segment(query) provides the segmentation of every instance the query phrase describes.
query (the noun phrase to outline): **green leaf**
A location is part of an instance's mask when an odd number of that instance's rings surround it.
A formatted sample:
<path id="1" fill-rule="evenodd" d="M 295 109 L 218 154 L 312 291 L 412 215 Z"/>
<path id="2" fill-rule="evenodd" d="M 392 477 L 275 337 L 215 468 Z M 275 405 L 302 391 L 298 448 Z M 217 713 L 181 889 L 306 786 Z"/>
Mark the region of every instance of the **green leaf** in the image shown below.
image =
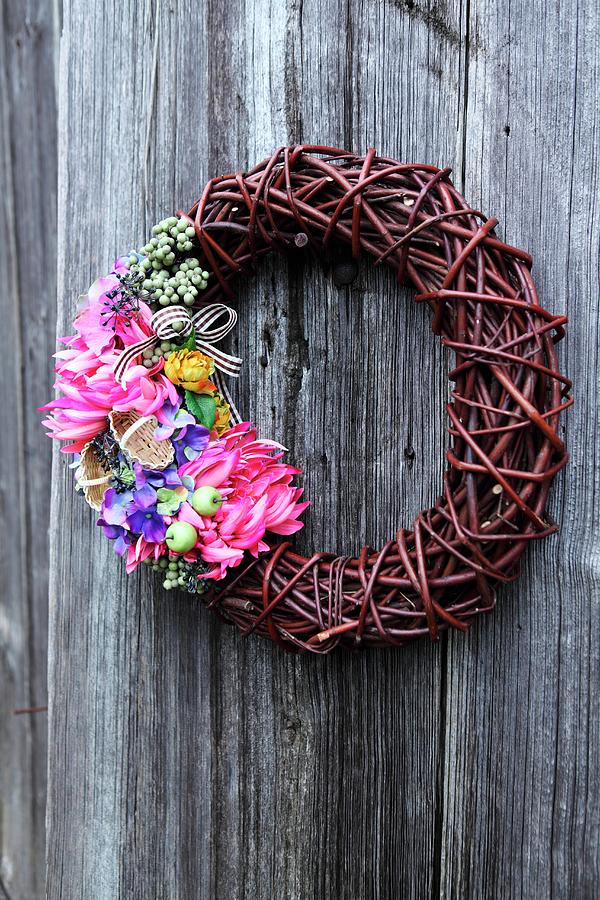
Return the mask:
<path id="1" fill-rule="evenodd" d="M 213 397 L 209 394 L 199 394 L 186 390 L 185 392 L 186 404 L 189 411 L 196 419 L 199 423 L 210 430 L 213 426 L 216 418 L 216 403 Z"/>
<path id="2" fill-rule="evenodd" d="M 157 497 L 158 501 L 157 508 L 159 515 L 173 516 L 178 512 L 182 503 L 187 497 L 187 488 L 178 487 L 174 490 L 162 487 L 157 490 Z"/>
<path id="3" fill-rule="evenodd" d="M 179 349 L 187 349 L 193 351 L 196 349 L 196 341 L 195 328 L 191 332 L 185 341 Z"/>
<path id="4" fill-rule="evenodd" d="M 120 464 L 119 471 L 119 477 L 124 483 L 129 484 L 133 484 L 135 481 L 135 475 L 132 469 L 128 466 L 122 463 Z"/>

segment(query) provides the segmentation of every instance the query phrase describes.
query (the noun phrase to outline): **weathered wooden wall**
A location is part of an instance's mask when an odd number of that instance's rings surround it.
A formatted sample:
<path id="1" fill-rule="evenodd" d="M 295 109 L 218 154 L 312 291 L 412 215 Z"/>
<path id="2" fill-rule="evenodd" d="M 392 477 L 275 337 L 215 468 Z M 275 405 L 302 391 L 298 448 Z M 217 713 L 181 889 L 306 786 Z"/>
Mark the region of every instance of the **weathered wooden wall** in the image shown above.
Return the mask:
<path id="1" fill-rule="evenodd" d="M 406 0 L 248 0 L 244 2 L 69 0 L 65 3 L 59 77 L 58 330 L 63 334 L 72 319 L 78 293 L 118 252 L 140 243 L 152 223 L 176 205 L 192 202 L 209 175 L 256 162 L 281 143 L 316 141 L 363 150 L 371 145 L 396 158 L 454 166 L 456 182 L 476 205 L 499 216 L 505 237 L 535 253 L 537 278 L 547 305 L 573 316 L 562 361 L 578 382 L 576 409 L 565 419 L 574 461 L 553 495 L 553 512 L 563 525 L 561 536 L 532 549 L 519 584 L 502 592 L 498 610 L 466 636 L 452 635 L 399 652 L 321 659 L 290 657 L 257 640 L 243 641 L 186 597 L 163 594 L 146 574 L 129 579 L 72 490 L 64 459 L 55 458 L 52 495 L 48 885 L 49 898 L 513 898 L 592 898 L 597 892 L 600 861 L 598 807 L 600 801 L 598 525 L 598 227 L 599 31 L 593 0 L 559 4 Z M 248 364 L 240 387 L 241 406 L 266 435 L 280 438 L 306 472 L 306 487 L 313 504 L 301 545 L 352 550 L 387 538 L 438 492 L 443 464 L 445 371 L 449 363 L 430 336 L 425 314 L 385 273 L 362 269 L 353 286 L 339 290 L 317 265 L 274 261 L 241 290 L 238 347 Z"/>
<path id="2" fill-rule="evenodd" d="M 56 248 L 56 181 L 55 20 L 51 5 L 43 0 L 2 0 L 0 18 L 0 217 L 2 285 L 0 292 L 1 325 L 0 434 L 0 897 L 12 900 L 30 900 L 44 896 L 44 876 L 47 733 L 47 714 L 13 716 L 13 709 L 47 704 L 46 672 L 48 604 L 48 527 L 50 515 L 51 446 L 40 429 L 38 408 L 52 389 L 52 370 L 48 360 L 55 347 Z"/>

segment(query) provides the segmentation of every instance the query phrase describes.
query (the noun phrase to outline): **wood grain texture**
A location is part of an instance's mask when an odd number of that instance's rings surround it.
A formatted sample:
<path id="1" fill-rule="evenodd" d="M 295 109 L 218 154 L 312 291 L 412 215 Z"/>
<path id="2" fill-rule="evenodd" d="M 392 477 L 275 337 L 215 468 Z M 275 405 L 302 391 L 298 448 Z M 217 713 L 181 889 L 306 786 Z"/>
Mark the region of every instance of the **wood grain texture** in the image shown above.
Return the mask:
<path id="1" fill-rule="evenodd" d="M 588 678 L 597 676 L 598 652 L 592 643 L 594 570 L 594 430 L 583 424 L 596 408 L 597 376 L 569 420 L 576 463 L 553 501 L 564 535 L 531 553 L 524 578 L 473 633 L 395 652 L 299 659 L 219 625 L 189 597 L 163 594 L 147 572 L 129 579 L 74 494 L 64 460 L 54 456 L 51 557 L 50 762 L 48 821 L 48 894 L 50 898 L 374 898 L 590 896 L 598 865 L 598 716 Z M 71 0 L 65 5 L 60 67 L 58 328 L 69 328 L 79 291 L 120 252 L 140 243 L 151 224 L 175 206 L 191 204 L 209 176 L 259 161 L 279 144 L 316 141 L 455 167 L 456 181 L 473 201 L 507 221 L 504 236 L 535 251 L 547 305 L 576 311 L 566 362 L 570 374 L 597 350 L 595 274 L 583 205 L 585 184 L 596 184 L 589 148 L 598 78 L 594 30 L 581 0 L 581 29 L 564 13 L 555 34 L 542 29 L 541 7 L 533 7 L 522 24 L 507 5 L 299 0 L 230 3 L 156 2 L 87 4 Z M 263 434 L 281 439 L 301 468 L 312 507 L 300 546 L 355 551 L 362 542 L 380 543 L 434 499 L 441 482 L 445 441 L 443 411 L 449 361 L 431 338 L 425 312 L 385 273 L 362 267 L 352 286 L 340 289 L 316 263 L 301 258 L 267 261 L 254 281 L 239 288 L 240 324 L 234 346 L 248 362 L 239 387 L 239 404 Z M 406 397 L 422 401 L 408 417 Z M 562 173 L 548 171 L 556 158 Z"/>
<path id="2" fill-rule="evenodd" d="M 0 532 L 2 540 L 0 607 L 0 898 L 27 900 L 43 896 L 45 876 L 45 820 L 47 746 L 47 714 L 13 716 L 13 709 L 47 704 L 46 668 L 47 664 L 48 568 L 47 530 L 49 525 L 51 448 L 39 426 L 38 408 L 52 391 L 52 373 L 49 358 L 55 348 L 56 236 L 56 110 L 54 73 L 56 44 L 52 8 L 44 2 L 3 0 L 0 20 L 0 159 L 2 259 L 2 373 L 0 379 Z"/>
<path id="3" fill-rule="evenodd" d="M 599 879 L 600 735 L 600 657 L 596 637 L 600 624 L 600 556 L 598 498 L 599 304 L 597 256 L 600 236 L 599 165 L 594 148 L 599 126 L 600 50 L 597 6 L 586 1 L 549 7 L 541 1 L 521 6 L 519 17 L 500 15 L 496 3 L 476 3 L 470 23 L 471 43 L 482 49 L 470 56 L 467 74 L 465 193 L 478 208 L 497 211 L 510 241 L 534 254 L 534 273 L 543 303 L 571 316 L 562 353 L 565 369 L 575 381 L 575 405 L 563 422 L 572 460 L 552 497 L 551 512 L 562 527 L 559 536 L 540 545 L 527 557 L 521 579 L 502 595 L 495 618 L 462 641 L 454 634 L 449 639 L 446 708 L 444 841 L 446 857 L 441 883 L 446 897 L 488 896 L 492 884 L 506 896 L 585 898 L 597 896 Z"/>

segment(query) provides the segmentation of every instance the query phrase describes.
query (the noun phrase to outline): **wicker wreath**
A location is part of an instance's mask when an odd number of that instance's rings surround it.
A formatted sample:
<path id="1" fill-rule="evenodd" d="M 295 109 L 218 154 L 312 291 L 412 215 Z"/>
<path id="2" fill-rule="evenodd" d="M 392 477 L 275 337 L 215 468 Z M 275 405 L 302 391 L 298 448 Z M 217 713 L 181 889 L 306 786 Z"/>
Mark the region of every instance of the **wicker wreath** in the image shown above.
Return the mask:
<path id="1" fill-rule="evenodd" d="M 252 273 L 258 259 L 275 249 L 284 253 L 307 246 L 325 258 L 335 246 L 346 245 L 355 260 L 364 254 L 395 269 L 400 283 L 406 279 L 417 289 L 416 300 L 432 307 L 432 329 L 454 353 L 456 365 L 448 375 L 454 385 L 448 406 L 450 445 L 442 492 L 434 507 L 419 512 L 410 531 L 402 528 L 379 551 L 364 546 L 357 558 L 317 552 L 308 558 L 297 554 L 288 540 L 274 542 L 227 571 L 226 577 L 207 581 L 200 600 L 245 634 L 255 632 L 291 650 L 326 653 L 338 646 L 352 647 L 401 645 L 428 633 L 434 641 L 448 626 L 465 631 L 478 614 L 494 609 L 497 584 L 515 580 L 520 559 L 530 541 L 545 537 L 558 530 L 545 513 L 551 482 L 568 458 L 558 430 L 559 414 L 571 404 L 569 380 L 558 371 L 556 345 L 563 337 L 567 317 L 554 315 L 541 306 L 531 275 L 531 256 L 504 243 L 495 235 L 496 218 L 488 219 L 468 205 L 449 179 L 450 169 L 403 164 L 368 151 L 364 157 L 326 146 L 283 147 L 250 171 L 212 178 L 193 207 L 172 221 L 188 226 L 173 253 L 189 238 L 203 276 L 211 276 L 201 297 L 184 300 L 201 311 L 224 307 L 222 301 L 235 301 L 233 279 Z M 210 432 L 221 441 L 240 427 L 235 416 L 223 436 Z M 130 273 L 143 264 L 143 253 L 130 257 Z M 51 421 L 55 437 L 61 437 L 54 408 Z M 231 400 L 222 381 L 217 381 L 221 399 Z M 105 459 L 105 476 L 114 477 L 114 465 Z M 173 242 L 163 242 L 166 260 Z M 121 368 L 131 363 L 124 349 Z M 103 454 L 93 453 L 96 470 Z M 97 470 L 91 484 L 97 493 Z"/>

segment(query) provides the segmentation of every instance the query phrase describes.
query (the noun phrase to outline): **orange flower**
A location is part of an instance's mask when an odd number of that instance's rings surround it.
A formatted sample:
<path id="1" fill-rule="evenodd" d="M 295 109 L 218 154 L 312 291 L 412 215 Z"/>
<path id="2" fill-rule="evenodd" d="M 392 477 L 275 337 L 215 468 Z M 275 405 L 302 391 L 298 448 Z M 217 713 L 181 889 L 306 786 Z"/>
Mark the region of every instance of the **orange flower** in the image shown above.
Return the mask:
<path id="1" fill-rule="evenodd" d="M 220 394 L 215 394 L 214 399 L 216 403 L 216 415 L 213 427 L 217 432 L 218 436 L 220 436 L 229 429 L 230 425 L 231 411 L 229 405 Z"/>
<path id="2" fill-rule="evenodd" d="M 169 354 L 164 363 L 164 372 L 172 383 L 190 391 L 197 393 L 214 391 L 215 387 L 209 380 L 215 369 L 214 360 L 200 351 L 183 349 Z"/>

